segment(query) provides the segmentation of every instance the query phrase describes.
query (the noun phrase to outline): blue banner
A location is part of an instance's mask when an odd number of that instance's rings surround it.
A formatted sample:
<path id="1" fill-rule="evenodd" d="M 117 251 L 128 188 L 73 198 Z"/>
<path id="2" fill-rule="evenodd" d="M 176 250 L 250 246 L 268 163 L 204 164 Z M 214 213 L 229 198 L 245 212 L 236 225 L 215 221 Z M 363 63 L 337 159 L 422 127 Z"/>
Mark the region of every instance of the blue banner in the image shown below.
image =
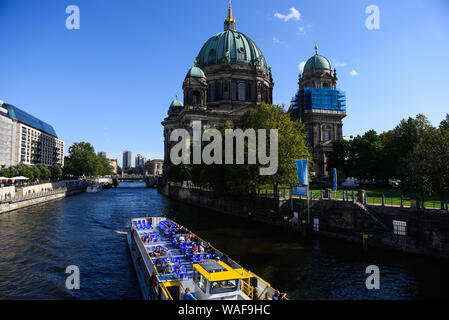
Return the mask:
<path id="1" fill-rule="evenodd" d="M 293 187 L 293 190 L 292 195 L 308 196 L 307 195 L 307 187 Z"/>
<path id="2" fill-rule="evenodd" d="M 302 159 L 300 160 L 296 160 L 297 171 L 299 184 L 301 186 L 308 186 L 308 160 L 306 159 Z"/>
<path id="3" fill-rule="evenodd" d="M 336 168 L 334 168 L 333 175 L 333 190 L 336 191 L 337 191 L 337 186 L 338 188 L 337 181 L 337 172 Z"/>

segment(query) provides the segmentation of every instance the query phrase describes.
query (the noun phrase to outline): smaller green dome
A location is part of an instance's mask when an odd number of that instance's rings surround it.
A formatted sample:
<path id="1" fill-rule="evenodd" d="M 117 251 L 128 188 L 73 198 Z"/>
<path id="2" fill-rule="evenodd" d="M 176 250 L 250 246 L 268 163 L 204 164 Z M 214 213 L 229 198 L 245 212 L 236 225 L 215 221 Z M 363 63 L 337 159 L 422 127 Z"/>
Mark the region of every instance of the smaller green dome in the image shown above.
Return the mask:
<path id="1" fill-rule="evenodd" d="M 181 101 L 180 101 L 176 98 L 177 99 L 173 100 L 170 106 L 170 108 L 173 107 L 183 107 L 183 105 Z"/>
<path id="2" fill-rule="evenodd" d="M 202 69 L 198 67 L 194 66 L 195 67 L 190 68 L 186 76 L 186 78 L 189 77 L 202 78 L 206 78 L 206 77 Z"/>
<path id="3" fill-rule="evenodd" d="M 313 69 L 313 68 L 318 69 L 327 69 L 331 70 L 331 65 L 328 59 L 320 55 L 316 54 L 314 56 L 309 59 L 306 63 L 304 67 L 303 72 Z"/>

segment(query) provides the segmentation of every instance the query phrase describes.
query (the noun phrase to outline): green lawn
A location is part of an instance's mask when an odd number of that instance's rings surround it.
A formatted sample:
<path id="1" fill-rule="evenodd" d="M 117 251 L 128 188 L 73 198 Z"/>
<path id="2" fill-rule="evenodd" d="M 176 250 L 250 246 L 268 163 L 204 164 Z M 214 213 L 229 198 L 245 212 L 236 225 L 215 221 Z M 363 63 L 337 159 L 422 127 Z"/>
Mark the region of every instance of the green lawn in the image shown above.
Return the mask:
<path id="1" fill-rule="evenodd" d="M 378 204 L 382 204 L 382 195 L 386 196 L 385 197 L 385 205 L 400 205 L 401 193 L 401 189 L 377 188 L 375 189 L 367 189 L 367 200 L 368 204 L 373 203 Z M 432 196 L 428 196 L 424 198 L 425 202 L 425 207 L 432 208 L 440 208 L 439 196 L 434 195 Z M 411 193 L 412 194 L 405 194 L 403 199 L 404 201 L 404 206 L 410 206 L 410 202 L 411 198 L 418 197 L 419 199 L 419 195 Z M 260 187 L 260 194 L 265 194 L 265 189 L 268 195 L 273 195 L 273 186 Z M 332 197 L 334 198 L 343 199 L 343 194 L 346 190 L 338 190 L 336 193 L 332 190 Z M 313 189 L 309 190 L 313 193 L 313 198 L 320 198 L 321 193 L 321 189 Z M 287 187 L 279 187 L 283 195 L 284 190 L 287 197 L 289 197 L 291 190 Z M 347 191 L 350 199 L 352 191 L 357 195 L 358 190 L 349 190 Z"/>

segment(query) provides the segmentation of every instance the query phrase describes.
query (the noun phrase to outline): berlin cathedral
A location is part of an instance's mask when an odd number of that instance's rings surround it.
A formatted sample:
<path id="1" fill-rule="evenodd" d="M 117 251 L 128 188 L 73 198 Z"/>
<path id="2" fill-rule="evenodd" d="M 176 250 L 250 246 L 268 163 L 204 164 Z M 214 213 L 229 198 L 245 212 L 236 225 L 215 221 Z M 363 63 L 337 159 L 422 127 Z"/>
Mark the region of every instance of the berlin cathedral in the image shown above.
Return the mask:
<path id="1" fill-rule="evenodd" d="M 263 102 L 272 104 L 274 83 L 271 70 L 262 52 L 253 40 L 236 29 L 236 21 L 233 17 L 231 3 L 224 24 L 224 31 L 217 34 L 206 41 L 195 60 L 195 65 L 188 71 L 182 84 L 183 94 L 183 101 L 176 99 L 172 101 L 168 111 L 168 115 L 162 122 L 164 129 L 164 172 L 167 172 L 170 162 L 170 149 L 176 142 L 170 142 L 170 135 L 173 130 L 183 128 L 192 134 L 193 126 L 193 121 L 201 121 L 202 130 L 227 122 L 231 123 L 238 119 L 248 110 Z M 336 71 L 332 72 L 329 60 L 317 54 L 308 60 L 300 77 L 298 94 L 293 99 L 289 111 L 293 119 L 301 119 L 305 125 L 309 144 L 316 166 L 316 175 L 323 175 L 328 174 L 325 166 L 326 154 L 332 150 L 332 141 L 342 137 L 342 120 L 345 115 L 345 107 L 341 97 L 339 101 L 334 101 L 337 81 Z M 322 89 L 326 92 L 310 92 L 311 89 Z"/>

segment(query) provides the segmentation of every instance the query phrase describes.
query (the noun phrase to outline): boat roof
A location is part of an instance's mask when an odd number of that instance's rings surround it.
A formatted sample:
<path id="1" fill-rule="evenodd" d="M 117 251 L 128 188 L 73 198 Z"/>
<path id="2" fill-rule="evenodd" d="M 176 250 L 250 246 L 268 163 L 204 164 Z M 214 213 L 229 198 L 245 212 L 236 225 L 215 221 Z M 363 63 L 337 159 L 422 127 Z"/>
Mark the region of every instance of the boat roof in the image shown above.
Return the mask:
<path id="1" fill-rule="evenodd" d="M 250 277 L 249 273 L 243 269 L 233 269 L 228 265 L 221 261 L 215 262 L 217 261 L 208 261 L 198 264 L 194 264 L 193 267 L 202 275 L 208 280 L 212 282 L 216 281 L 220 281 L 231 280 Z"/>

